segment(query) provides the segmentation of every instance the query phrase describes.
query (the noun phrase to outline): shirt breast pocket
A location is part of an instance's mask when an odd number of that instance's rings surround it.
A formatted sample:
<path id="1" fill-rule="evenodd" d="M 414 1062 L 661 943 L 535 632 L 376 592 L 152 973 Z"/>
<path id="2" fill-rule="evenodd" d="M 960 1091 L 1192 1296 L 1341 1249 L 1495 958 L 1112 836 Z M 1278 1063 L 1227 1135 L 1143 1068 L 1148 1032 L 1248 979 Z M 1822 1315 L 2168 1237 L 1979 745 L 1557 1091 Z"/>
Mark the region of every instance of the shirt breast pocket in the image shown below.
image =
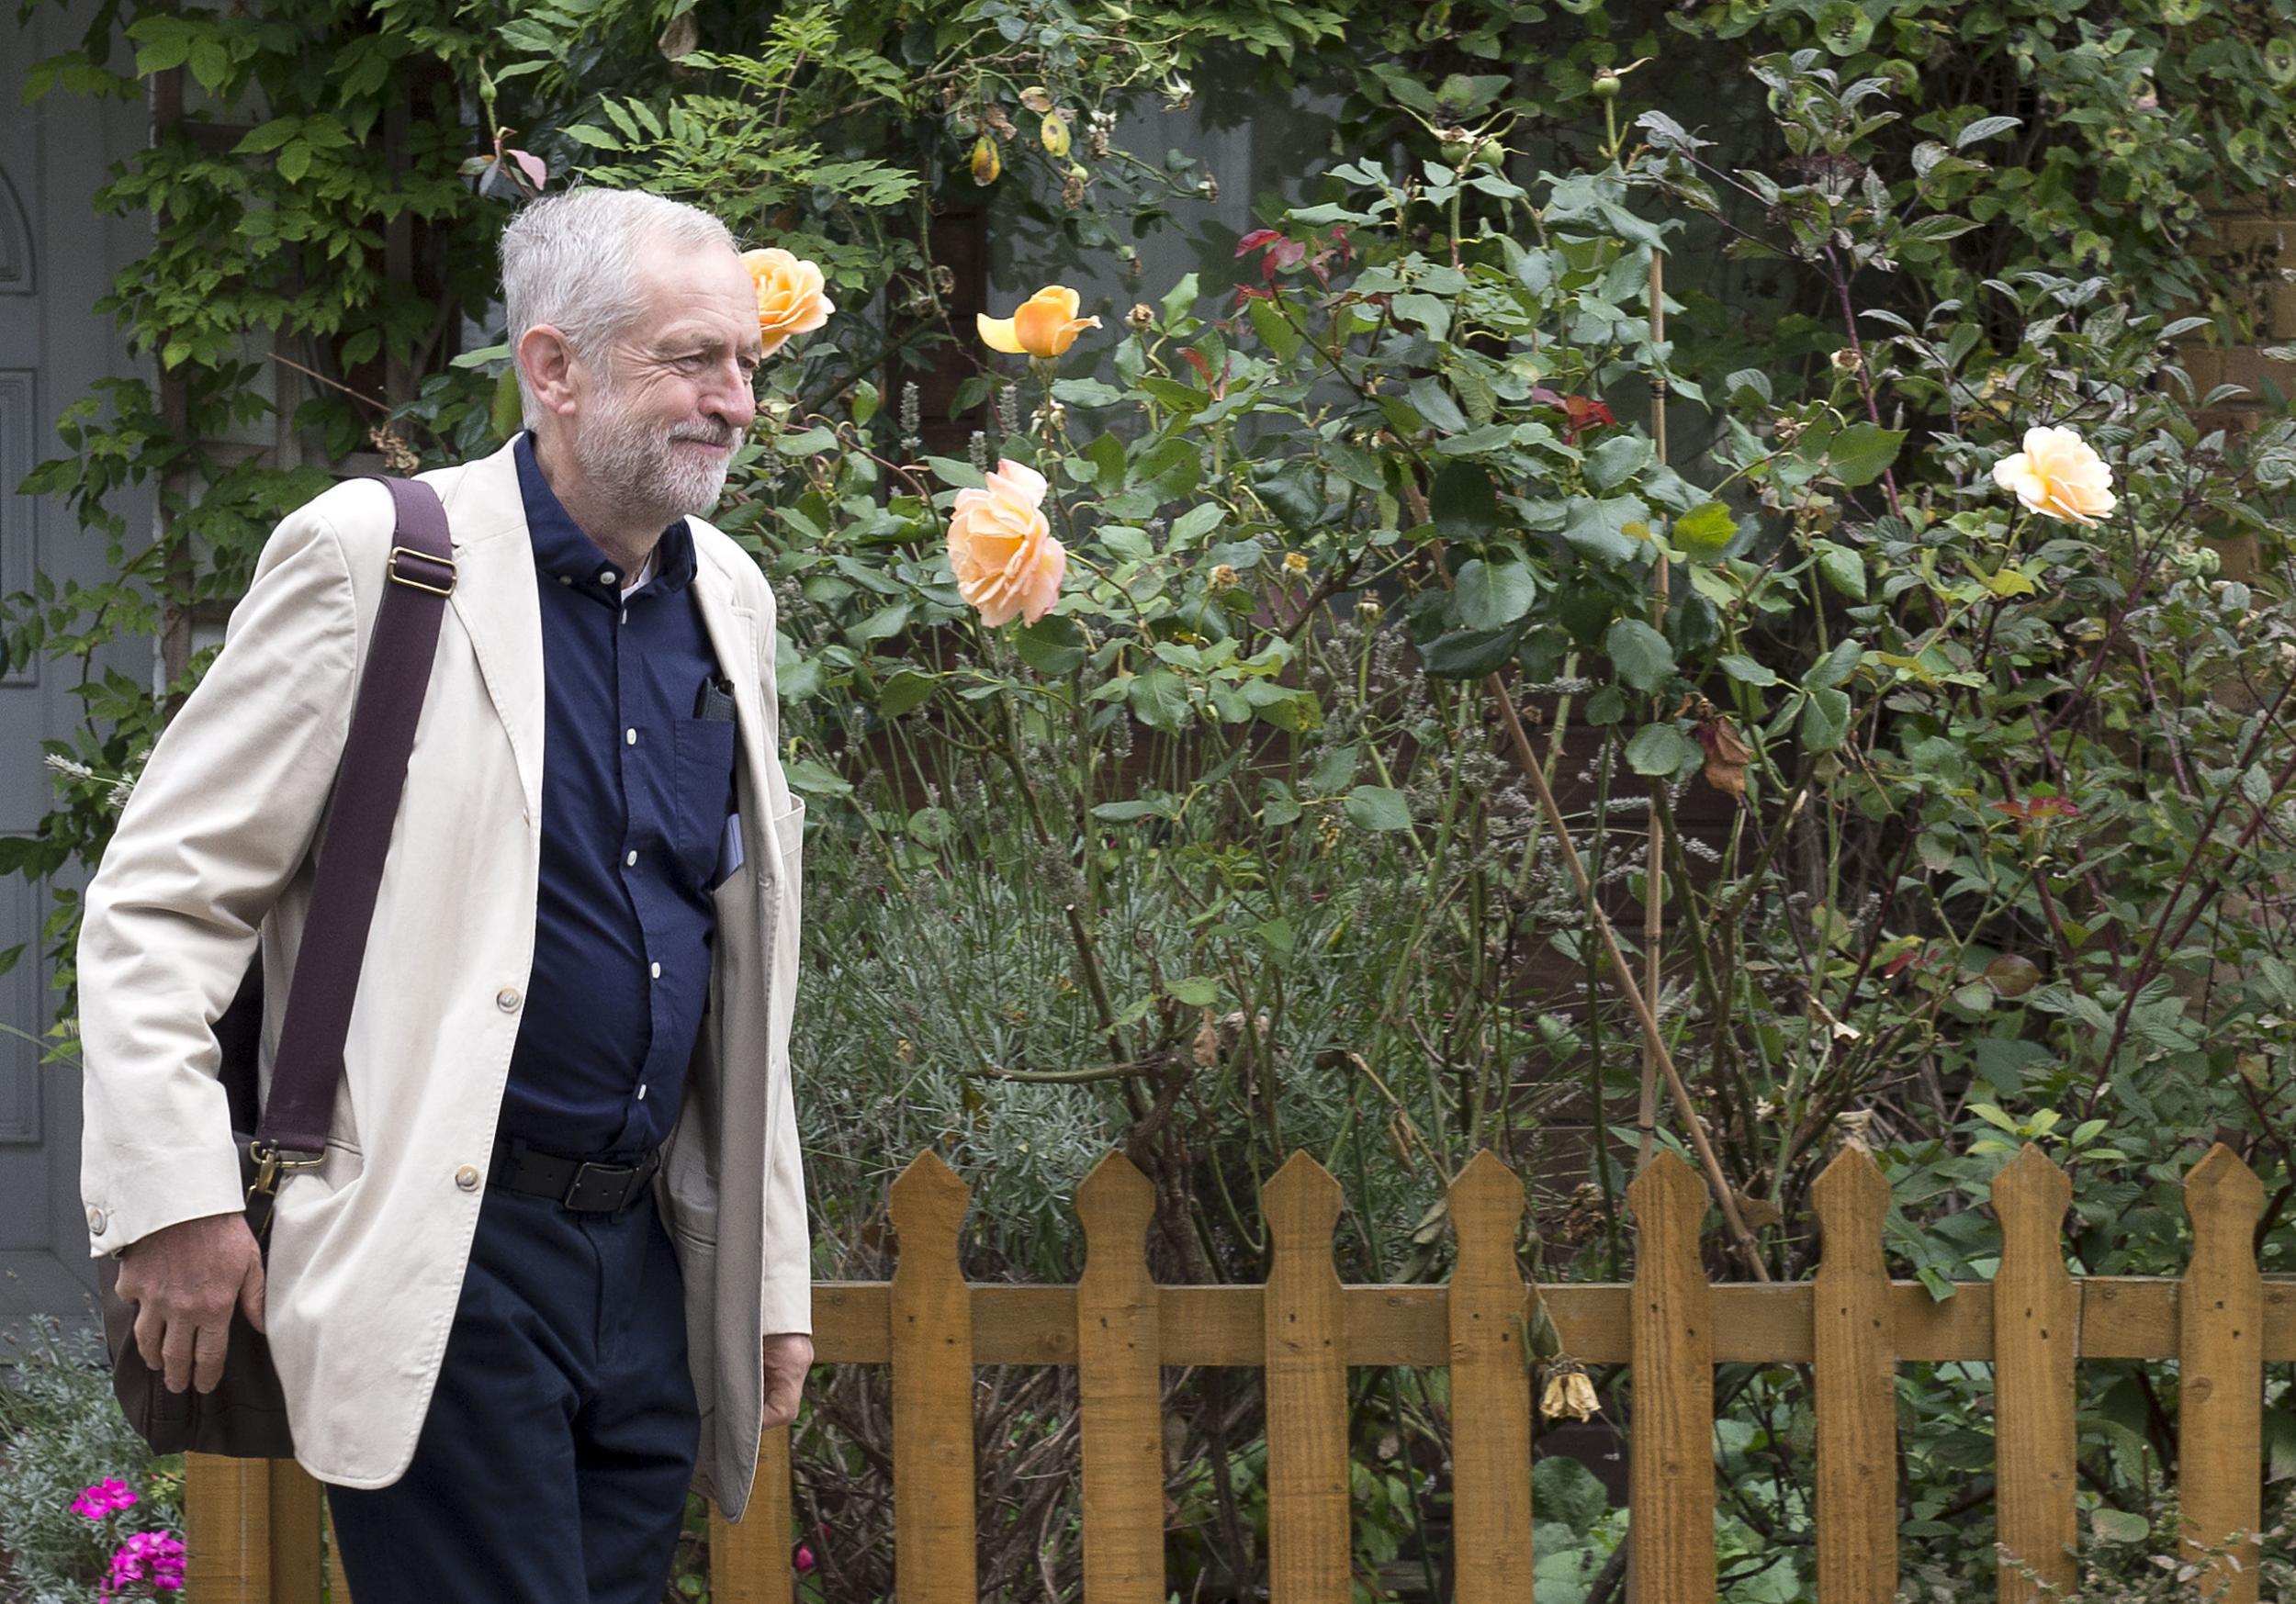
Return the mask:
<path id="1" fill-rule="evenodd" d="M 706 890 L 713 880 L 729 804 L 737 726 L 731 719 L 683 719 L 674 725 L 672 781 L 674 790 L 670 839 L 672 854 L 691 885 Z"/>

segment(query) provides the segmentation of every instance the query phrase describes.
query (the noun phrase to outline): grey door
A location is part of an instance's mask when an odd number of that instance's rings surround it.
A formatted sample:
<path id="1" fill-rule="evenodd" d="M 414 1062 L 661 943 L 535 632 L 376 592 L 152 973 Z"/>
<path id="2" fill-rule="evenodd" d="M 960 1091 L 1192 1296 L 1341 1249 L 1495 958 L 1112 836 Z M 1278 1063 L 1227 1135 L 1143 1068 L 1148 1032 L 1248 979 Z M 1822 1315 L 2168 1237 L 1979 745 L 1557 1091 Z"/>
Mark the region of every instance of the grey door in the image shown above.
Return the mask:
<path id="1" fill-rule="evenodd" d="M 139 373 L 109 320 L 90 309 L 118 268 L 141 254 L 141 222 L 96 217 L 91 202 L 112 163 L 130 158 L 148 134 L 144 106 L 53 94 L 30 107 L 19 104 L 23 74 L 28 64 L 76 44 L 93 6 L 78 0 L 69 7 L 41 6 L 25 24 L 0 18 L 0 593 L 26 589 L 36 569 L 57 580 L 97 581 L 105 569 L 101 537 L 84 534 L 61 500 L 15 493 L 32 465 L 61 450 L 54 421 L 101 377 Z M 78 1195 L 79 1076 L 70 1064 L 42 1065 L 40 1049 L 14 1033 L 39 1036 L 54 1018 L 51 968 L 39 956 L 51 888 L 0 879 L 0 950 L 25 942 L 26 954 L 0 987 L 0 1323 L 30 1313 L 85 1314 L 95 1279 Z M 45 664 L 0 679 L 0 835 L 29 832 L 48 808 L 51 791 L 39 744 L 72 729 L 80 707 L 69 691 L 78 666 Z M 118 654 L 122 670 L 148 680 L 152 658 L 148 642 Z M 151 501 L 117 503 L 132 529 L 150 526 Z"/>

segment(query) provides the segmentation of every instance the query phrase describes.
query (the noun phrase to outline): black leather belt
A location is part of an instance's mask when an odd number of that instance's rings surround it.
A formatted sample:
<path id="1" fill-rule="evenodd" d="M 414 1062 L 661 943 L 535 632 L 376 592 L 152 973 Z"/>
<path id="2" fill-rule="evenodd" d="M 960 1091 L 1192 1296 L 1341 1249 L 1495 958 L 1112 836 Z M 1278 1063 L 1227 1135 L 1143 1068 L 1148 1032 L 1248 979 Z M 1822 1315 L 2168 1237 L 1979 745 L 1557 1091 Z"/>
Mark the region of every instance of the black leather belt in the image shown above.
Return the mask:
<path id="1" fill-rule="evenodd" d="M 661 1162 L 658 1150 L 649 1152 L 636 1164 L 622 1164 L 574 1159 L 531 1150 L 505 1139 L 497 1141 L 490 1183 L 523 1193 L 555 1198 L 568 1209 L 585 1212 L 617 1212 L 642 1198 Z"/>

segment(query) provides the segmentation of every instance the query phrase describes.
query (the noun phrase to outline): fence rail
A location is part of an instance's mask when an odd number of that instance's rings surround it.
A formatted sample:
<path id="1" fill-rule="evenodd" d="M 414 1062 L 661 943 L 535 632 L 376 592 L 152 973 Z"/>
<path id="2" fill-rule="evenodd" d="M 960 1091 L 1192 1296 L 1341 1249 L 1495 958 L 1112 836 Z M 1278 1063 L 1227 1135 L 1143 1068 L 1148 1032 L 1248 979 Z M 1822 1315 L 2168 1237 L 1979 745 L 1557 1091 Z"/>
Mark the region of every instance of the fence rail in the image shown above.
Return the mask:
<path id="1" fill-rule="evenodd" d="M 818 1361 L 893 1366 L 895 1563 L 904 1604 L 976 1604 L 973 1395 L 979 1364 L 1074 1365 L 1079 1371 L 1086 1604 L 1162 1604 L 1165 1595 L 1159 1368 L 1168 1364 L 1265 1370 L 1272 1604 L 1349 1604 L 1347 1367 L 1448 1365 L 1453 1387 L 1454 1569 L 1458 1604 L 1532 1599 L 1531 1386 L 1524 1349 L 1534 1298 L 1514 1252 L 1525 1199 L 1518 1179 L 1488 1152 L 1463 1168 L 1448 1193 L 1457 1264 L 1447 1285 L 1342 1285 L 1331 1253 L 1342 1192 L 1312 1159 L 1296 1154 L 1262 1190 L 1272 1263 L 1265 1286 L 1159 1286 L 1149 1278 L 1144 1244 L 1154 1200 L 1146 1179 L 1113 1154 L 1078 1189 L 1087 1262 L 1076 1286 L 966 1284 L 956 1252 L 969 1190 L 929 1151 L 911 1163 L 890 1190 L 899 1255 L 892 1282 L 820 1284 L 814 1293 Z M 1822 1254 L 1813 1283 L 1710 1285 L 1698 1250 L 1707 1195 L 1690 1167 L 1663 1154 L 1629 1188 L 1638 1246 L 1632 1284 L 1536 1288 L 1570 1355 L 1635 1365 L 1629 1536 L 1637 1604 L 1710 1604 L 1714 1598 L 1714 1365 L 1725 1363 L 1807 1363 L 1815 1381 L 1818 1589 L 1828 1604 L 1890 1604 L 1896 1587 L 1895 1365 L 1907 1361 L 1995 1363 L 1998 1538 L 2022 1564 L 1999 1567 L 1998 1604 L 2028 1604 L 2074 1581 L 2076 1363 L 2081 1359 L 2177 1360 L 2184 1534 L 2200 1551 L 2234 1542 L 2258 1528 L 2264 1362 L 2296 1360 L 2296 1281 L 2261 1277 L 2253 1243 L 2264 1190 L 2238 1156 L 2218 1146 L 2186 1178 L 2193 1253 L 2183 1279 L 2072 1277 L 2062 1255 L 2069 1179 L 2032 1147 L 2009 1162 L 1992 1186 L 2004 1252 L 1994 1282 L 1961 1284 L 1949 1300 L 1887 1276 L 1881 1244 L 1889 1189 L 1868 1155 L 1845 1150 L 1814 1189 Z M 194 1458 L 186 1492 L 191 1604 L 314 1604 L 320 1577 L 319 1490 L 296 1466 Z M 713 1525 L 713 1596 L 718 1604 L 787 1604 L 793 1595 L 789 1440 L 786 1428 L 767 1434 L 751 1516 Z M 2257 1604 L 2254 1565 L 2219 1563 L 2194 1581 L 2196 1598 Z"/>

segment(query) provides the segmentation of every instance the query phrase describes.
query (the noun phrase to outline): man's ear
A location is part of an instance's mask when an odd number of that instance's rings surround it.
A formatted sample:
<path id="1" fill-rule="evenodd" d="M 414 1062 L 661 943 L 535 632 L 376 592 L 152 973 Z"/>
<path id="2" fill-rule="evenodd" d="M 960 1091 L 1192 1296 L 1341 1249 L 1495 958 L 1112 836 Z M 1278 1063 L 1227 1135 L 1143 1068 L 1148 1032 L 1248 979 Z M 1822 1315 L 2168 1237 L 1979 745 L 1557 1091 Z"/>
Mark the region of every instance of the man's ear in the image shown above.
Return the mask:
<path id="1" fill-rule="evenodd" d="M 528 329 L 521 338 L 514 354 L 527 385 L 542 409 L 563 416 L 575 410 L 579 398 L 573 372 L 577 360 L 563 332 L 551 324 L 537 324 Z"/>

